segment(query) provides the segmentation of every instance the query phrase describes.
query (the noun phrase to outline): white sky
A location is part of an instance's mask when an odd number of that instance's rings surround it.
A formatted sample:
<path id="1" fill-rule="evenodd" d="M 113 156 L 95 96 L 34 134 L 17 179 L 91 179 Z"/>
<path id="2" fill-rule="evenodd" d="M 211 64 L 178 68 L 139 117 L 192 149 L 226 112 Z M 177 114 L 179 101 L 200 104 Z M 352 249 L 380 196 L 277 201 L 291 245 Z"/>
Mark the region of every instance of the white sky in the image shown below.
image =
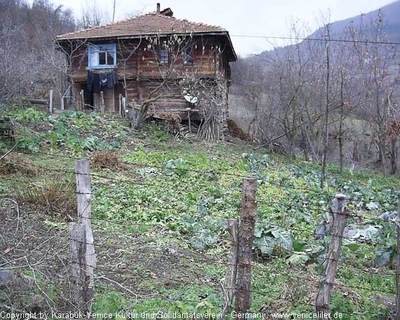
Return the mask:
<path id="1" fill-rule="evenodd" d="M 269 39 L 253 36 L 263 36 L 286 37 L 290 35 L 290 26 L 296 23 L 297 28 L 303 30 L 302 37 L 314 31 L 325 22 L 333 22 L 372 11 L 395 1 L 393 0 L 157 0 L 116 0 L 116 21 L 127 18 L 134 13 L 148 13 L 156 10 L 156 3 L 161 2 L 161 10 L 165 8 L 170 7 L 174 13 L 174 17 L 196 22 L 201 22 L 222 27 L 229 31 L 237 54 L 243 56 L 271 49 L 273 44 L 280 45 L 285 44 L 275 39 Z M 74 12 L 78 18 L 83 8 L 93 8 L 93 2 L 111 17 L 114 0 L 50 0 L 51 3 L 64 5 L 64 7 L 71 8 Z"/>

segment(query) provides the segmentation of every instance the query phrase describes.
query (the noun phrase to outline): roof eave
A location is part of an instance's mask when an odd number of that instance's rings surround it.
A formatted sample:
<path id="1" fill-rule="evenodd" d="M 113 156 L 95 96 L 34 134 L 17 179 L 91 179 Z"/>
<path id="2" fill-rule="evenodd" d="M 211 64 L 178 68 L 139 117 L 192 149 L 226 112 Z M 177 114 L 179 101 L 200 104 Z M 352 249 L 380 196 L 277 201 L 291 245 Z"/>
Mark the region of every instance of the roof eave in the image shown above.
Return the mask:
<path id="1" fill-rule="evenodd" d="M 206 35 L 226 35 L 229 33 L 226 31 L 221 31 L 208 31 L 194 32 L 190 31 L 186 32 L 180 32 L 174 31 L 168 32 L 146 33 L 136 34 L 128 35 L 130 34 L 123 35 L 101 36 L 102 35 L 96 36 L 89 36 L 91 37 L 83 36 L 77 36 L 66 37 L 60 36 L 56 38 L 56 41 L 71 41 L 75 40 L 96 39 L 132 39 L 144 37 L 157 35 L 158 36 L 167 36 L 175 34 L 180 35 L 187 35 L 192 34 L 197 36 Z"/>
<path id="2" fill-rule="evenodd" d="M 57 37 L 55 41 L 57 43 L 60 45 L 63 43 L 77 41 L 88 40 L 88 41 L 92 39 L 97 41 L 102 40 L 108 40 L 106 41 L 115 40 L 121 40 L 138 39 L 157 35 L 156 36 L 160 37 L 167 36 L 174 34 L 181 35 L 186 35 L 191 34 L 194 36 L 225 36 L 230 49 L 229 61 L 232 62 L 237 60 L 237 55 L 235 51 L 228 31 L 213 31 L 191 32 L 177 32 L 169 32 L 149 33 L 129 35 L 100 36 L 88 37 L 79 37 L 61 38 Z"/>

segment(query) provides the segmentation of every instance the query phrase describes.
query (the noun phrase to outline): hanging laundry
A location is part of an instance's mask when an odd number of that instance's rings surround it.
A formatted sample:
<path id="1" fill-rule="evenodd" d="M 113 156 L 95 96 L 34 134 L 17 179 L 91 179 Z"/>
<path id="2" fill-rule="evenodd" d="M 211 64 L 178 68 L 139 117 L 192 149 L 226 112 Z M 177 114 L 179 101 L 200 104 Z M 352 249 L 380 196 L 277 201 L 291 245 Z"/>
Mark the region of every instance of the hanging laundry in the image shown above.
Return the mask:
<path id="1" fill-rule="evenodd" d="M 99 93 L 100 91 L 99 74 L 95 73 L 93 73 L 93 82 L 92 91 L 95 93 Z"/>
<path id="2" fill-rule="evenodd" d="M 99 75 L 91 70 L 88 70 L 87 81 L 87 90 L 90 92 L 96 92 L 94 93 L 100 92 L 99 79 Z"/>
<path id="3" fill-rule="evenodd" d="M 111 89 L 118 84 L 118 77 L 117 72 L 113 71 L 115 70 L 110 70 L 105 72 L 102 70 L 88 70 L 87 79 L 87 88 L 89 92 L 98 93 L 103 90 L 104 87 Z"/>
<path id="4" fill-rule="evenodd" d="M 93 80 L 93 74 L 91 70 L 88 70 L 87 73 L 87 90 L 90 92 L 92 92 Z"/>
<path id="5" fill-rule="evenodd" d="M 108 74 L 106 73 L 102 73 L 100 74 L 99 75 L 99 81 L 100 87 L 104 87 L 107 86 L 108 78 Z"/>
<path id="6" fill-rule="evenodd" d="M 107 74 L 107 88 L 112 89 L 116 84 L 117 86 L 118 80 L 118 76 L 116 72 L 115 71 L 111 71 L 111 72 Z"/>

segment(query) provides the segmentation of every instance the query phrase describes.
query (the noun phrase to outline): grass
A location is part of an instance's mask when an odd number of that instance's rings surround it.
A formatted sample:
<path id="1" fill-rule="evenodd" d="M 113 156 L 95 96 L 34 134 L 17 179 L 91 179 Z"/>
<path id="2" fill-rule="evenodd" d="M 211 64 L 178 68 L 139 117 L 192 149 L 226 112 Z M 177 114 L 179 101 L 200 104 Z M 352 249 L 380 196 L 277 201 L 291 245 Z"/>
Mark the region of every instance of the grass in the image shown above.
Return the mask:
<path id="1" fill-rule="evenodd" d="M 318 283 L 324 271 L 323 261 L 330 239 L 314 240 L 314 233 L 335 193 L 343 192 L 352 198 L 349 207 L 355 215 L 348 224 L 362 231 L 370 226 L 376 227 L 379 232 L 371 236 L 367 234 L 344 242 L 332 303 L 332 311 L 343 313 L 343 319 L 371 319 L 378 315 L 382 319 L 392 311 L 395 286 L 394 276 L 382 276 L 395 273 L 392 264 L 377 269 L 374 260 L 378 249 L 393 246 L 395 240 L 377 217 L 383 212 L 396 210 L 399 184 L 397 179 L 364 172 L 337 174 L 337 166 L 329 164 L 326 188 L 319 189 L 320 169 L 318 164 L 299 160 L 288 161 L 259 149 L 256 153 L 250 144 L 238 141 L 234 144 L 191 143 L 184 141 L 176 141 L 155 125 L 145 126 L 141 132 L 130 131 L 119 119 L 98 114 L 71 114 L 55 119 L 29 111 L 32 120 L 21 112 L 14 116 L 30 132 L 20 149 L 19 161 L 10 159 L 0 165 L 0 191 L 3 195 L 12 192 L 33 219 L 46 212 L 48 222 L 41 227 L 48 228 L 49 223 L 66 224 L 65 216 L 56 214 L 61 211 L 73 212 L 75 194 L 71 175 L 59 173 L 59 169 L 72 173 L 74 156 L 90 157 L 92 172 L 92 222 L 98 259 L 95 308 L 96 312 L 149 312 L 217 312 L 222 309 L 223 298 L 220 281 L 225 277 L 227 256 L 230 246 L 224 224 L 227 218 L 237 218 L 241 213 L 241 178 L 249 176 L 258 178 L 257 202 L 258 207 L 252 276 L 253 302 L 251 312 L 313 312 Z M 42 137 L 41 143 L 29 137 Z M 63 194 L 68 195 L 67 199 L 58 198 Z M 47 280 L 51 282 L 53 278 L 49 273 Z M 82 142 L 76 138 L 83 134 Z M 62 132 L 62 141 L 57 140 Z"/>

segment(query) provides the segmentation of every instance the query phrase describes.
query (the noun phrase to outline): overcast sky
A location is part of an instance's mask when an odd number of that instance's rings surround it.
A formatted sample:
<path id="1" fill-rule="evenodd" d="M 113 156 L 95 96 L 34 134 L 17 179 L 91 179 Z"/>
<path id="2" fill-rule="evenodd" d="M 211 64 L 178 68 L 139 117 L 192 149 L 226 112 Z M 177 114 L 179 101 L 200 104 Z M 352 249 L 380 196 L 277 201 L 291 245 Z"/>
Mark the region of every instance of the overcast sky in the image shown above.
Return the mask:
<path id="1" fill-rule="evenodd" d="M 308 34 L 317 29 L 325 21 L 333 22 L 372 11 L 395 1 L 393 0 L 157 0 L 116 0 L 116 21 L 126 18 L 135 13 L 148 13 L 156 10 L 156 3 L 161 2 L 161 9 L 169 7 L 173 10 L 175 18 L 221 26 L 229 31 L 236 51 L 240 56 L 257 53 L 270 49 L 275 45 L 283 45 L 278 40 L 264 37 L 286 37 L 290 35 L 290 26 L 296 23 L 297 28 L 304 31 L 304 35 Z M 112 17 L 112 9 L 114 0 L 49 0 L 55 4 L 61 4 L 72 9 L 76 17 L 80 16 L 82 9 L 86 7 L 92 8 L 94 3 Z"/>

